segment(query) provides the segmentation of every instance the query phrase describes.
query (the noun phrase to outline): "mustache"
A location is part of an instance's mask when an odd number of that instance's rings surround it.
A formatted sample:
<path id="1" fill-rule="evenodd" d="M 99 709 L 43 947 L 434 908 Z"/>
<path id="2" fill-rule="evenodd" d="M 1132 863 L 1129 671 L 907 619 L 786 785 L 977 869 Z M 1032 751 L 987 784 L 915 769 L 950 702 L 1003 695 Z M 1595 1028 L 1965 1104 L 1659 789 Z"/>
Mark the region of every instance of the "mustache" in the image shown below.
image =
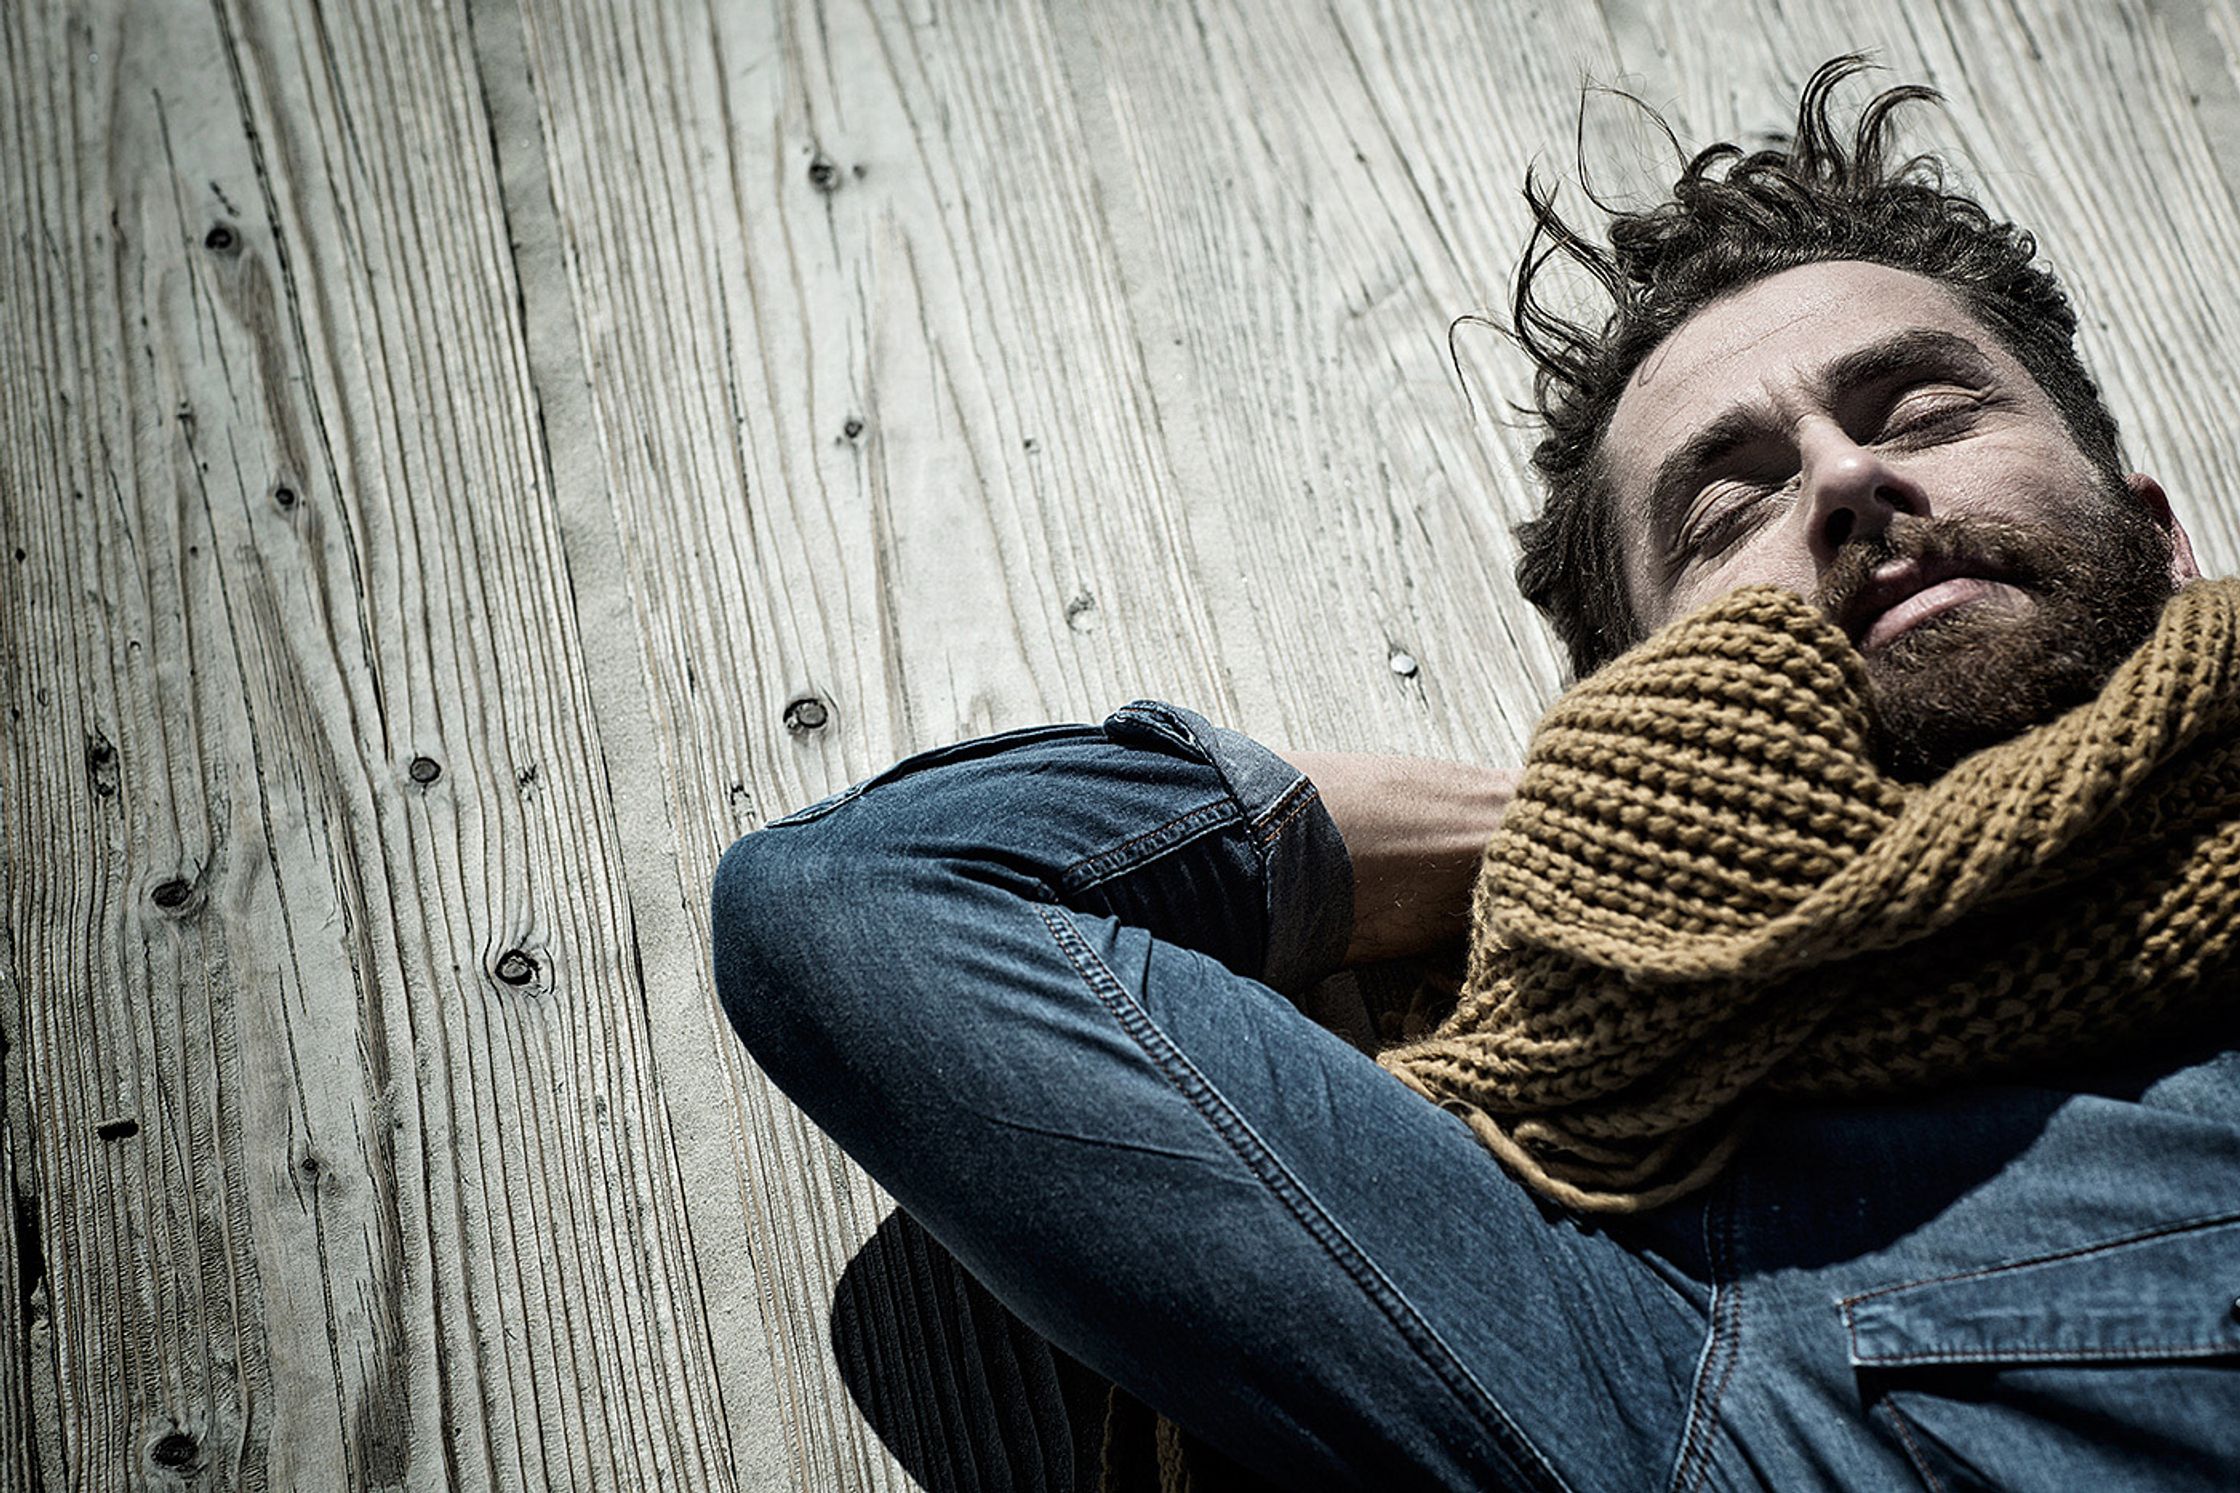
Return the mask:
<path id="1" fill-rule="evenodd" d="M 1918 517 L 1899 513 L 1878 535 L 1844 543 L 1810 599 L 1839 624 L 1878 570 L 1897 561 L 1948 564 L 1967 573 L 1991 576 L 2028 589 L 2044 589 L 2060 567 L 2044 564 L 2049 542 L 2058 549 L 2062 543 L 2041 530 L 1983 516 Z"/>

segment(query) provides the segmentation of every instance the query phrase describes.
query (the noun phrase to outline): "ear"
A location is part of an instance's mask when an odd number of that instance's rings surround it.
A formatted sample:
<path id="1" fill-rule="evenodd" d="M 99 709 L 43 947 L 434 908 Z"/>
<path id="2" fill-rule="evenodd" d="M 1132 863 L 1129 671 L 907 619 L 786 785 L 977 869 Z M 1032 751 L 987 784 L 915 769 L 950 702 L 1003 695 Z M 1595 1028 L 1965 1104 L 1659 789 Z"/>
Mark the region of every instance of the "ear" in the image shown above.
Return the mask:
<path id="1" fill-rule="evenodd" d="M 2165 491 L 2155 479 L 2143 473 L 2134 472 L 2125 479 L 2127 487 L 2172 539 L 2172 575 L 2175 583 L 2181 585 L 2201 577 L 2188 534 L 2176 517 Z"/>

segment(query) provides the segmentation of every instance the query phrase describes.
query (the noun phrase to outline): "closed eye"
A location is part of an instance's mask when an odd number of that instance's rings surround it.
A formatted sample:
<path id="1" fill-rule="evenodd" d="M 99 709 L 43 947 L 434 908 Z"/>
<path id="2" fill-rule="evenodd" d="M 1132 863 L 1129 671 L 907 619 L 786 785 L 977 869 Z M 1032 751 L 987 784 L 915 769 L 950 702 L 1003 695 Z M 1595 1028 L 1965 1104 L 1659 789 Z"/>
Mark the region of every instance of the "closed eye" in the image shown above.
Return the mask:
<path id="1" fill-rule="evenodd" d="M 1741 479 L 1727 479 L 1706 486 L 1696 510 L 1684 524 L 1677 558 L 1684 562 L 1717 554 L 1748 532 L 1771 498 L 1786 490 L 1795 480 L 1794 475 L 1785 481 Z"/>
<path id="2" fill-rule="evenodd" d="M 1983 408 L 1983 400 L 1974 393 L 1947 387 L 1915 391 L 1896 403 L 1884 419 L 1880 440 L 1913 438 L 1957 430 L 1972 422 Z"/>
<path id="3" fill-rule="evenodd" d="M 1738 471 L 1705 485 L 1682 527 L 1676 559 L 1682 562 L 1714 556 L 1744 536 L 1763 515 L 1769 501 L 1791 488 L 1800 475 L 1792 464 L 1785 462 L 1761 472 Z M 1921 446 L 1962 435 L 1984 409 L 1984 398 L 1971 390 L 1945 385 L 1910 390 L 1890 406 L 1872 439 L 1881 444 Z"/>

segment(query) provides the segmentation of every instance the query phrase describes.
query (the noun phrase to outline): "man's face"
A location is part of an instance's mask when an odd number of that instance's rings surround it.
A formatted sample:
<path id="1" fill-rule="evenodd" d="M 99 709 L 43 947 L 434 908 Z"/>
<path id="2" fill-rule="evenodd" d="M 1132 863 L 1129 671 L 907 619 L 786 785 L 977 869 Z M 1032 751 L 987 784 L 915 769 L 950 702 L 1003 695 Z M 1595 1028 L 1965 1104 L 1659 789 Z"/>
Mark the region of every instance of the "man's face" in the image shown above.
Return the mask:
<path id="1" fill-rule="evenodd" d="M 1803 266 L 1762 280 L 1694 314 L 1643 362 L 1616 405 L 1604 443 L 1624 540 L 1624 572 L 1637 614 L 1650 631 L 1748 583 L 1777 583 L 1815 600 L 1847 631 L 1865 658 L 1886 768 L 1912 779 L 1935 777 L 1967 754 L 2050 718 L 2090 695 L 2148 633 L 2174 585 L 2198 573 L 2184 535 L 2151 477 L 2112 478 L 2085 458 L 2046 392 L 1944 287 L 1918 274 L 1858 261 Z"/>

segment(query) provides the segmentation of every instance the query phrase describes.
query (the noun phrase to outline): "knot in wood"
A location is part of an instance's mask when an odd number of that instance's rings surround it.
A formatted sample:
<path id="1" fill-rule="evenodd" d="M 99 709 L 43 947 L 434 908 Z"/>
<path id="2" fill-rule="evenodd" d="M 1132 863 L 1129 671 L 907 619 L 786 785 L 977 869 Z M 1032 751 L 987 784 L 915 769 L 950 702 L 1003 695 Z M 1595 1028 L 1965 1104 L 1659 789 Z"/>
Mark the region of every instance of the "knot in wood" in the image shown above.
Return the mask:
<path id="1" fill-rule="evenodd" d="M 845 421 L 842 428 L 842 432 L 844 439 L 851 442 L 857 440 L 863 433 L 865 429 L 865 422 L 860 417 L 850 416 Z"/>
<path id="2" fill-rule="evenodd" d="M 85 755 L 86 768 L 93 791 L 100 797 L 113 797 L 119 792 L 119 766 L 115 746 L 97 729 L 87 736 Z"/>
<path id="3" fill-rule="evenodd" d="M 1095 598 L 1085 587 L 1066 602 L 1064 612 L 1066 621 L 1070 629 L 1078 633 L 1088 633 L 1096 631 L 1100 622 Z"/>
<path id="4" fill-rule="evenodd" d="M 534 960 L 521 950 L 508 950 L 497 962 L 495 974 L 502 982 L 515 986 L 524 986 L 535 978 L 537 968 Z"/>
<path id="5" fill-rule="evenodd" d="M 809 180 L 814 189 L 828 194 L 837 190 L 842 180 L 837 164 L 819 150 L 813 157 L 808 169 Z"/>
<path id="6" fill-rule="evenodd" d="M 275 504 L 283 510 L 292 510 L 299 500 L 299 496 L 292 486 L 284 483 L 275 487 L 272 497 Z"/>
<path id="7" fill-rule="evenodd" d="M 795 732 L 818 729 L 827 724 L 829 715 L 825 702 L 812 695 L 796 698 L 786 706 L 783 715 L 783 721 L 788 730 Z"/>
<path id="8" fill-rule="evenodd" d="M 99 1122 L 95 1128 L 96 1134 L 100 1139 L 113 1141 L 131 1138 L 139 1132 L 140 1127 L 137 1119 L 128 1116 L 113 1118 Z"/>
<path id="9" fill-rule="evenodd" d="M 182 1430 L 175 1430 L 158 1437 L 149 1450 L 151 1458 L 157 1465 L 170 1469 L 183 1469 L 193 1464 L 199 1453 L 199 1440 L 192 1434 Z"/>
<path id="10" fill-rule="evenodd" d="M 425 786 L 433 783 L 441 777 L 442 766 L 433 758 L 422 755 L 414 757 L 408 767 L 408 774 L 413 782 Z"/>
<path id="11" fill-rule="evenodd" d="M 210 227 L 204 238 L 204 247 L 214 253 L 230 255 L 239 249 L 239 238 L 231 225 L 221 222 Z"/>
<path id="12" fill-rule="evenodd" d="M 151 892 L 151 899 L 157 907 L 168 911 L 180 909 L 188 902 L 192 891 L 191 883 L 187 879 L 174 877 L 157 884 Z"/>

